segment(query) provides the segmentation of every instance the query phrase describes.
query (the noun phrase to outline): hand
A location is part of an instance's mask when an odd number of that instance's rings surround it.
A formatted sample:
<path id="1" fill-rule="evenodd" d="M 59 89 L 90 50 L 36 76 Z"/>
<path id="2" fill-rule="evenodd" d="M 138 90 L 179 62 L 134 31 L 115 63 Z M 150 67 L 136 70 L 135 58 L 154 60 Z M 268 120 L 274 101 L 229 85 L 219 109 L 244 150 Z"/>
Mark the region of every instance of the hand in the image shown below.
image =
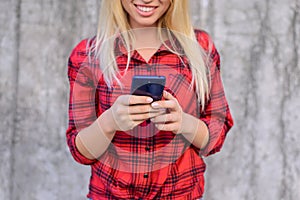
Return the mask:
<path id="1" fill-rule="evenodd" d="M 156 109 L 152 108 L 150 104 L 154 100 L 150 97 L 145 96 L 127 95 L 120 95 L 108 111 L 111 113 L 110 117 L 111 127 L 113 131 L 117 131 L 119 130 L 123 131 L 127 131 L 132 129 L 144 121 L 150 118 L 152 118 L 160 115 L 166 112 L 162 109 Z"/>
<path id="2" fill-rule="evenodd" d="M 152 118 L 151 121 L 156 124 L 155 125 L 157 129 L 164 131 L 171 131 L 176 134 L 181 133 L 182 131 L 183 119 L 185 116 L 185 114 L 176 98 L 166 91 L 164 91 L 163 96 L 165 100 L 161 101 L 157 101 L 152 103 L 151 106 L 156 109 L 161 109 L 163 108 L 168 110 L 169 112 L 163 114 Z"/>

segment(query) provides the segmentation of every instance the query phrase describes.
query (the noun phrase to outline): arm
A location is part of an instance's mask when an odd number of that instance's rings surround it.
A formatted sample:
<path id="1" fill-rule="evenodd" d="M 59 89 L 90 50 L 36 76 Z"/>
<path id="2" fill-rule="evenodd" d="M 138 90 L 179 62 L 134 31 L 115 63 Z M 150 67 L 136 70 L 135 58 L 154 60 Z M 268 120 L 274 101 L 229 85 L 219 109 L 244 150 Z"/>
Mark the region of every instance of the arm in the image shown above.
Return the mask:
<path id="1" fill-rule="evenodd" d="M 209 139 L 208 129 L 205 123 L 199 119 L 191 115 L 184 112 L 181 107 L 177 100 L 173 95 L 166 91 L 165 90 L 163 96 L 165 100 L 152 103 L 153 108 L 164 108 L 169 110 L 169 113 L 163 114 L 165 115 L 158 116 L 150 120 L 156 125 L 159 130 L 167 131 L 171 131 L 176 134 L 181 134 L 191 143 L 200 149 L 204 148 L 207 144 Z"/>
<path id="2" fill-rule="evenodd" d="M 227 101 L 225 96 L 218 65 L 213 65 L 211 69 L 216 70 L 211 73 L 212 79 L 211 78 L 212 83 L 210 95 L 211 97 L 206 106 L 199 119 L 189 114 L 183 112 L 181 107 L 176 98 L 164 90 L 164 96 L 165 100 L 152 103 L 153 108 L 167 108 L 170 112 L 152 119 L 156 126 L 159 130 L 175 132 L 175 134 L 182 133 L 184 137 L 194 145 L 200 149 L 200 154 L 207 156 L 220 150 L 224 142 L 226 134 L 233 125 L 233 120 L 230 113 Z M 217 53 L 216 55 L 217 60 L 219 59 Z M 215 62 L 219 64 L 219 61 Z"/>
<path id="3" fill-rule="evenodd" d="M 122 95 L 119 96 L 110 109 L 107 110 L 103 113 L 88 127 L 80 131 L 76 138 L 75 142 L 78 149 L 80 153 L 89 159 L 95 159 L 100 157 L 106 150 L 112 141 L 116 131 L 125 131 L 129 130 L 133 128 L 147 119 L 159 115 L 163 113 L 163 111 L 158 111 L 151 108 L 150 104 L 153 100 L 151 98 L 144 96 Z"/>
<path id="4" fill-rule="evenodd" d="M 201 114 L 200 118 L 206 125 L 208 129 L 209 133 L 209 141 L 207 145 L 204 149 L 201 149 L 200 154 L 207 156 L 217 152 L 221 150 L 227 134 L 230 129 L 233 125 L 233 119 L 230 112 L 227 100 L 225 94 L 222 82 L 220 73 L 219 56 L 216 51 L 215 56 L 217 60 L 216 65 L 212 67 L 213 71 L 211 73 L 212 78 L 211 81 L 211 87 L 210 98 L 208 102 L 205 107 L 205 110 Z"/>
<path id="5" fill-rule="evenodd" d="M 170 94 L 166 93 L 165 97 L 166 101 L 153 102 L 152 106 L 156 108 L 167 108 L 171 111 L 163 116 L 159 116 L 152 120 L 156 125 L 159 130 L 170 131 L 174 132 L 175 134 L 182 133 L 184 137 L 194 145 L 200 149 L 200 154 L 207 156 L 220 150 L 224 142 L 227 133 L 233 125 L 233 121 L 225 95 L 220 73 L 220 58 L 218 53 L 208 34 L 204 32 L 198 32 L 196 35 L 199 43 L 207 52 L 211 52 L 210 54 L 212 61 L 209 67 L 211 79 L 210 98 L 205 105 L 205 109 L 201 113 L 199 120 L 191 115 L 184 113 L 176 98 Z"/>
<path id="6" fill-rule="evenodd" d="M 77 45 L 72 52 L 69 59 L 68 66 L 68 74 L 70 91 L 69 102 L 69 125 L 66 134 L 67 142 L 71 153 L 75 160 L 79 163 L 89 165 L 94 163 L 98 160 L 92 158 L 91 156 L 88 156 L 81 154 L 84 153 L 83 148 L 77 143 L 83 143 L 79 139 L 79 133 L 85 130 L 88 126 L 94 127 L 94 123 L 97 118 L 98 113 L 97 109 L 98 103 L 96 100 L 96 88 L 94 79 L 94 75 L 89 65 L 87 64 L 88 56 L 86 52 L 86 39 Z"/>
<path id="7" fill-rule="evenodd" d="M 191 115 L 184 113 L 183 116 L 182 124 L 184 124 L 184 125 L 181 132 L 182 132 L 184 137 L 196 147 L 200 149 L 204 149 L 207 145 L 209 141 L 209 133 L 208 128 L 205 123 L 201 120 Z"/>
<path id="8" fill-rule="evenodd" d="M 100 157 L 106 150 L 110 144 L 114 136 L 116 131 L 113 129 L 111 125 L 113 120 L 112 117 L 110 110 L 107 110 L 88 127 L 80 131 L 77 135 L 75 141 L 76 146 L 80 153 L 84 156 L 89 159 L 96 159 Z"/>
<path id="9" fill-rule="evenodd" d="M 225 94 L 225 93 L 221 76 L 220 61 L 220 57 L 218 52 L 215 46 L 210 37 L 207 33 L 204 32 L 200 34 L 197 34 L 201 36 L 198 40 L 200 44 L 205 47 L 206 51 L 210 52 L 211 64 L 210 69 L 211 83 L 210 94 L 210 98 L 206 104 L 203 112 L 201 112 L 200 119 L 202 121 L 206 124 L 209 132 L 209 139 L 208 143 L 204 149 L 201 149 L 200 154 L 206 156 L 213 154 L 221 150 L 227 134 L 233 125 L 233 121 Z"/>
<path id="10" fill-rule="evenodd" d="M 144 96 L 120 95 L 110 108 L 102 113 L 99 110 L 99 99 L 96 88 L 101 76 L 101 73 L 91 66 L 86 51 L 86 43 L 84 40 L 75 48 L 70 56 L 68 67 L 68 74 L 70 86 L 69 111 L 69 126 L 66 135 L 69 148 L 72 155 L 76 161 L 82 164 L 90 165 L 96 162 L 99 157 L 106 151 L 114 136 L 118 130 L 129 130 L 141 123 L 146 119 L 156 116 L 163 112 L 152 109 L 149 103 L 151 103 L 153 99 Z"/>

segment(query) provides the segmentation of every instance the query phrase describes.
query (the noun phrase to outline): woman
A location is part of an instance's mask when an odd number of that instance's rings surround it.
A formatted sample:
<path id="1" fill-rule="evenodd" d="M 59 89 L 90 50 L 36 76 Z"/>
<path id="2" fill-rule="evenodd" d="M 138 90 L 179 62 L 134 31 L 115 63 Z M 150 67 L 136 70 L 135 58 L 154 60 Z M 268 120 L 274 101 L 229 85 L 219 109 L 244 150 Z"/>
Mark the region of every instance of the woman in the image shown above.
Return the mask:
<path id="1" fill-rule="evenodd" d="M 201 156 L 207 156 L 220 150 L 227 133 L 232 126 L 233 122 L 224 93 L 220 73 L 220 58 L 208 34 L 199 30 L 193 30 L 188 14 L 188 0 L 112 0 L 102 2 L 97 36 L 89 40 L 84 40 L 76 46 L 69 58 L 68 74 L 70 86 L 69 127 L 67 131 L 67 142 L 75 161 L 92 167 L 88 198 L 93 200 L 102 199 L 201 199 L 204 191 L 204 178 L 205 164 Z M 131 80 L 134 75 L 164 75 L 167 79 L 162 100 L 153 102 L 152 97 L 130 95 L 130 88 Z M 148 119 L 152 122 L 147 123 Z"/>

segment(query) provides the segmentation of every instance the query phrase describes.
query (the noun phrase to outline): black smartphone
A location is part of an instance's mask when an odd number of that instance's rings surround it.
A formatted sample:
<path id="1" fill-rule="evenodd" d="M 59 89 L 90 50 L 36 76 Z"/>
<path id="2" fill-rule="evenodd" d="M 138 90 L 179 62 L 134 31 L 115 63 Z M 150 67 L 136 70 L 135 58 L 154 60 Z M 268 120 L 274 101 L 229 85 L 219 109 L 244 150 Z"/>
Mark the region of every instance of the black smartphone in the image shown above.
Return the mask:
<path id="1" fill-rule="evenodd" d="M 131 94 L 135 95 L 146 96 L 150 96 L 155 101 L 161 100 L 163 93 L 164 88 L 166 81 L 166 77 L 164 76 L 153 76 L 139 75 L 135 75 L 137 76 L 133 76 L 132 81 L 131 90 Z"/>

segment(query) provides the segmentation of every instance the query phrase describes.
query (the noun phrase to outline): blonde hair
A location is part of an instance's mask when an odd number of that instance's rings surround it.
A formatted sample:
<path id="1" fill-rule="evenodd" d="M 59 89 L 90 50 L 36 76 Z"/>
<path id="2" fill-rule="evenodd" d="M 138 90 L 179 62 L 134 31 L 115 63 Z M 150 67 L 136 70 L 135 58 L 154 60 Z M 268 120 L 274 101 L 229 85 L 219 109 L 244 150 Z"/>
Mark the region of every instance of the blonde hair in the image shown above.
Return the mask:
<path id="1" fill-rule="evenodd" d="M 209 71 L 207 67 L 209 57 L 198 43 L 190 19 L 188 12 L 189 7 L 188 0 L 170 0 L 171 4 L 167 11 L 158 21 L 158 26 L 157 28 L 159 37 L 162 43 L 165 45 L 162 34 L 162 29 L 167 30 L 167 36 L 174 48 L 168 49 L 178 55 L 181 54 L 176 51 L 174 40 L 171 39 L 173 35 L 179 43 L 189 61 L 192 76 L 191 87 L 195 83 L 198 102 L 202 105 L 201 108 L 204 109 L 205 102 L 209 97 Z M 100 67 L 102 71 L 104 79 L 109 87 L 115 79 L 120 86 L 121 84 L 118 78 L 118 67 L 116 62 L 114 50 L 115 46 L 115 39 L 121 33 L 123 41 L 128 53 L 127 70 L 129 65 L 131 48 L 130 44 L 134 39 L 128 20 L 126 11 L 123 9 L 121 0 L 102 0 L 99 19 L 97 37 L 93 48 L 95 52 L 95 56 L 100 60 Z"/>

